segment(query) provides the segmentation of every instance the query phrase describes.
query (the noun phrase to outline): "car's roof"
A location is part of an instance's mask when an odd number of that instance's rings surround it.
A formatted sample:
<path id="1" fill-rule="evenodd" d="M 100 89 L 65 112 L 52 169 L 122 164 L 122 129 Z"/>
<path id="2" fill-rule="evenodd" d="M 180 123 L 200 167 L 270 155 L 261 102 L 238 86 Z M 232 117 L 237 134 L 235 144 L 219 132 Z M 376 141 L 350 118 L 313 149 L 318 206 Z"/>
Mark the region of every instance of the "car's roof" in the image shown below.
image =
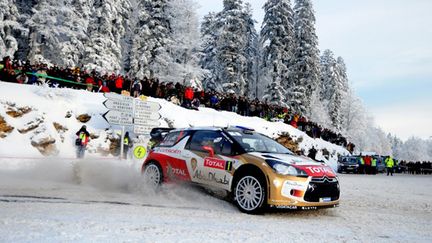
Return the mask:
<path id="1" fill-rule="evenodd" d="M 204 130 L 209 131 L 224 131 L 222 130 L 229 131 L 239 131 L 248 130 L 253 131 L 253 129 L 244 128 L 238 127 L 206 127 L 202 126 L 204 127 L 196 127 L 182 128 L 178 128 L 171 131 L 171 132 L 186 131 L 200 131 Z"/>
<path id="2" fill-rule="evenodd" d="M 195 131 L 204 130 L 217 131 L 221 131 L 222 129 L 223 128 L 215 127 L 191 127 L 187 128 L 177 128 L 171 131 L 171 132 L 186 131 Z"/>

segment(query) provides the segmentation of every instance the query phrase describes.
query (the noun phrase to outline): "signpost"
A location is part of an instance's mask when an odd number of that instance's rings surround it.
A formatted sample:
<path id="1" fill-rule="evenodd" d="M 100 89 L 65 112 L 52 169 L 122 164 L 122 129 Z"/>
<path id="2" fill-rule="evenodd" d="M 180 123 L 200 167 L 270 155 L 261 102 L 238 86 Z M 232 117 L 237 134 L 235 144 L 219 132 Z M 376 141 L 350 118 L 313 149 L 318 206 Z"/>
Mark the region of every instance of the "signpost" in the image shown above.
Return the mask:
<path id="1" fill-rule="evenodd" d="M 133 125 L 133 115 L 134 107 L 133 98 L 131 97 L 120 95 L 113 93 L 104 93 L 104 97 L 108 99 L 102 104 L 110 110 L 103 115 L 104 119 L 109 123 L 114 125 L 118 125 L 122 127 L 122 130 L 120 144 L 120 159 L 123 159 L 124 147 L 123 145 L 125 133 L 125 126 L 129 126 Z"/>
<path id="2" fill-rule="evenodd" d="M 105 93 L 104 97 L 108 99 L 102 103 L 109 110 L 102 117 L 109 123 L 113 125 L 118 125 L 122 127 L 120 157 L 123 158 L 123 144 L 125 132 L 125 126 L 134 126 L 134 133 L 137 134 L 148 135 L 153 128 L 160 126 L 159 120 L 162 116 L 158 113 L 161 108 L 160 104 L 143 100 L 135 99 L 131 97 L 112 93 Z"/>
<path id="3" fill-rule="evenodd" d="M 135 100 L 134 124 L 134 133 L 139 134 L 149 134 L 152 128 L 160 126 L 159 120 L 161 117 L 158 112 L 161 107 L 159 103 L 140 100 Z"/>

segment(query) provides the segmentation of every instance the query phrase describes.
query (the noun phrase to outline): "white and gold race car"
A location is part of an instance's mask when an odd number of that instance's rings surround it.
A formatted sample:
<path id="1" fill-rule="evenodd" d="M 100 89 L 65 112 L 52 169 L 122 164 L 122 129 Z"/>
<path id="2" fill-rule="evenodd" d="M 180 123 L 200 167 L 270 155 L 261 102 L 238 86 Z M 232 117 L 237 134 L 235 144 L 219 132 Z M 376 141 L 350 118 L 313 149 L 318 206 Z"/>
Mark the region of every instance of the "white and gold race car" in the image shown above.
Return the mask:
<path id="1" fill-rule="evenodd" d="M 184 181 L 189 182 L 212 189 L 227 191 L 235 204 L 242 212 L 251 213 L 261 212 L 266 206 L 289 209 L 316 209 L 322 207 L 333 207 L 339 204 L 340 189 L 337 176 L 329 166 L 314 161 L 308 158 L 295 155 L 289 150 L 272 139 L 251 129 L 240 127 L 218 128 L 208 127 L 206 128 L 192 128 L 171 130 L 166 134 L 161 142 L 151 150 L 142 167 L 142 173 L 146 182 L 153 187 L 157 187 L 162 183 Z"/>

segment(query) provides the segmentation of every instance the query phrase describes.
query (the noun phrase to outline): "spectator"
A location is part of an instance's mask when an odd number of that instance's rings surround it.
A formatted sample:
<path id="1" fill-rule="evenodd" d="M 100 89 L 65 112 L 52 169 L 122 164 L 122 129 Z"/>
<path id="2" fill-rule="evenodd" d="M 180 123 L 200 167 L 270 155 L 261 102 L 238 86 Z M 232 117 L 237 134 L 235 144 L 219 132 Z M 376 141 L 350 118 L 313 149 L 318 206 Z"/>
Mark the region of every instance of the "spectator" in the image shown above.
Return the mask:
<path id="1" fill-rule="evenodd" d="M 132 143 L 129 135 L 129 132 L 126 132 L 124 137 L 123 144 L 123 158 L 126 159 L 127 159 L 129 151 L 130 150 L 128 149 L 132 147 Z"/>
<path id="2" fill-rule="evenodd" d="M 388 177 L 390 173 L 392 177 L 393 176 L 393 172 L 394 162 L 393 158 L 390 156 L 388 156 L 385 160 L 386 167 L 387 171 L 387 175 Z"/>
<path id="3" fill-rule="evenodd" d="M 314 160 L 316 160 L 316 157 L 317 151 L 314 147 L 313 145 L 312 147 L 309 151 L 308 153 L 308 157 Z"/>
<path id="4" fill-rule="evenodd" d="M 191 103 L 194 97 L 193 89 L 191 87 L 187 87 L 185 90 L 184 97 L 184 101 L 183 106 L 187 108 L 191 108 Z"/>
<path id="5" fill-rule="evenodd" d="M 77 138 L 75 144 L 77 147 L 77 158 L 84 158 L 85 150 L 87 145 L 89 141 L 89 137 L 90 135 L 88 131 L 87 132 L 86 127 L 84 124 L 78 132 L 76 132 Z"/>
<path id="6" fill-rule="evenodd" d="M 132 96 L 135 97 L 139 97 L 141 95 L 143 87 L 142 82 L 137 79 L 133 82 L 132 87 Z"/>

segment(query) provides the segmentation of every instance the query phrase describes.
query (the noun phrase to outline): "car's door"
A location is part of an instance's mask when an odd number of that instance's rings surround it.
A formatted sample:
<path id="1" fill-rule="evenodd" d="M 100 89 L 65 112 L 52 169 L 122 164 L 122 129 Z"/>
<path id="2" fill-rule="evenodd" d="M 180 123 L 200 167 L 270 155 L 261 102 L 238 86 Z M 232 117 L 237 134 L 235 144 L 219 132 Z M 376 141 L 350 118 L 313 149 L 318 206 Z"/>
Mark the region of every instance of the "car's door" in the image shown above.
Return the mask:
<path id="1" fill-rule="evenodd" d="M 224 189 L 229 190 L 229 186 L 232 178 L 230 171 L 232 170 L 232 161 L 229 160 L 227 156 L 231 155 L 233 144 L 219 131 L 204 131 L 196 131 L 185 148 L 190 151 L 191 157 L 189 161 L 191 170 L 191 177 L 192 181 L 202 184 Z"/>

